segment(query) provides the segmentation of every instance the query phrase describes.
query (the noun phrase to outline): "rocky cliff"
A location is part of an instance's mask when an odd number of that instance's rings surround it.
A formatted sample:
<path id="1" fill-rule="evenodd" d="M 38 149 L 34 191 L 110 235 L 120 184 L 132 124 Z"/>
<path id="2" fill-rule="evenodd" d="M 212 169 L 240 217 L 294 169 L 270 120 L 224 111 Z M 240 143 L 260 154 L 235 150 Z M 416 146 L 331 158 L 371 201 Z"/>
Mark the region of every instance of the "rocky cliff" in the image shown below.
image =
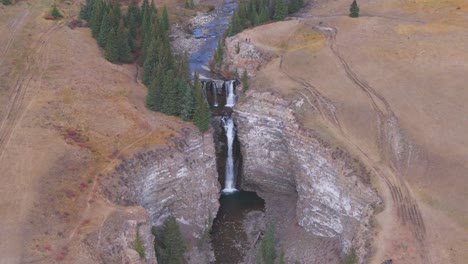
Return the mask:
<path id="1" fill-rule="evenodd" d="M 217 177 L 212 134 L 201 134 L 194 128 L 184 128 L 167 143 L 140 152 L 128 159 L 122 161 L 113 172 L 104 177 L 102 181 L 103 191 L 109 199 L 118 204 L 125 205 L 140 205 L 146 209 L 151 217 L 153 225 L 160 225 L 168 215 L 173 214 L 184 229 L 189 231 L 192 236 L 197 237 L 206 225 L 210 214 L 213 220 L 219 207 L 218 199 L 219 185 Z"/>
<path id="2" fill-rule="evenodd" d="M 366 242 L 370 236 L 369 229 L 370 218 L 373 213 L 373 208 L 379 201 L 376 191 L 370 187 L 368 174 L 364 167 L 338 147 L 333 147 L 319 138 L 313 130 L 304 128 L 294 115 L 295 110 L 301 106 L 301 101 L 292 102 L 282 98 L 270 92 L 263 93 L 250 91 L 242 101 L 236 106 L 235 115 L 244 164 L 242 183 L 244 189 L 255 190 L 262 196 L 267 196 L 271 194 L 295 196 L 297 191 L 296 214 L 296 221 L 301 227 L 315 235 L 325 237 L 339 237 L 342 249 L 345 253 L 350 247 L 354 247 L 360 256 L 364 257 L 367 253 Z"/>

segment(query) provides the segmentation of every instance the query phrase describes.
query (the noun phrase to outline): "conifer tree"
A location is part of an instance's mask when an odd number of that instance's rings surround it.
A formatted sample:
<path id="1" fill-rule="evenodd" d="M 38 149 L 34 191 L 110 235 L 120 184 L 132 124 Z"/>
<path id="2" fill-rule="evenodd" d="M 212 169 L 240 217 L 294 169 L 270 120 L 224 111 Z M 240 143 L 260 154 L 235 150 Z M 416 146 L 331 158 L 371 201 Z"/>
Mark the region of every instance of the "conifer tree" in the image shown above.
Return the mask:
<path id="1" fill-rule="evenodd" d="M 184 264 L 184 255 L 186 248 L 184 239 L 180 231 L 180 229 L 175 217 L 171 216 L 164 221 L 163 227 L 160 230 L 156 231 L 155 238 L 155 247 L 158 263 L 167 264 Z"/>
<path id="2" fill-rule="evenodd" d="M 93 0 L 86 0 L 86 1 L 85 5 L 82 5 L 80 11 L 79 17 L 84 20 L 89 21 L 90 19 L 91 14 L 93 7 L 93 5 L 97 2 Z"/>
<path id="3" fill-rule="evenodd" d="M 3 5 L 10 5 L 11 4 L 11 0 L 2 0 Z"/>
<path id="4" fill-rule="evenodd" d="M 119 56 L 119 47 L 118 43 L 117 34 L 115 30 L 111 29 L 109 33 L 105 49 L 105 58 L 109 61 L 113 63 L 118 62 Z"/>
<path id="5" fill-rule="evenodd" d="M 247 70 L 244 70 L 244 71 L 241 78 L 242 83 L 243 87 L 243 91 L 245 91 L 249 88 L 248 79 L 248 75 Z"/>
<path id="6" fill-rule="evenodd" d="M 181 102 L 181 106 L 180 115 L 183 120 L 187 121 L 192 119 L 194 108 L 194 100 L 192 90 L 192 88 L 185 83 L 182 84 L 185 86 L 185 93 L 182 98 Z"/>
<path id="7" fill-rule="evenodd" d="M 302 7 L 303 5 L 303 1 L 301 0 L 290 0 L 288 6 L 288 10 L 289 14 L 295 13 L 299 11 Z"/>
<path id="8" fill-rule="evenodd" d="M 148 87 L 148 91 L 147 95 L 145 99 L 146 103 L 146 106 L 151 110 L 155 111 L 159 111 L 160 109 L 162 98 L 160 98 L 160 89 L 159 85 L 161 76 L 159 76 L 159 75 L 152 79 L 151 83 Z"/>
<path id="9" fill-rule="evenodd" d="M 209 123 L 210 113 L 204 94 L 203 89 L 200 82 L 198 73 L 195 73 L 194 83 L 195 89 L 195 107 L 194 111 L 193 120 L 194 124 L 198 127 L 201 132 L 206 132 L 209 128 Z"/>
<path id="10" fill-rule="evenodd" d="M 133 58 L 132 56 L 131 49 L 128 42 L 128 32 L 124 25 L 122 19 L 121 21 L 118 28 L 117 34 L 118 54 L 118 60 L 121 62 L 127 63 L 131 62 Z"/>
<path id="11" fill-rule="evenodd" d="M 359 8 L 357 4 L 356 0 L 353 0 L 353 1 L 350 7 L 350 12 L 349 16 L 355 18 L 359 17 Z"/>
<path id="12" fill-rule="evenodd" d="M 109 33 L 112 28 L 111 26 L 111 22 L 109 17 L 109 13 L 105 13 L 102 20 L 100 28 L 98 38 L 97 36 L 97 41 L 100 47 L 104 48 L 105 46 L 106 48 L 107 40 L 108 36 L 109 38 Z"/>
<path id="13" fill-rule="evenodd" d="M 263 239 L 262 239 L 257 257 L 257 263 L 262 264 L 270 264 L 274 263 L 276 257 L 276 253 L 274 245 L 274 232 L 272 224 L 268 225 L 268 226 Z"/>
<path id="14" fill-rule="evenodd" d="M 158 62 L 158 51 L 159 47 L 158 46 L 159 44 L 157 40 L 153 40 L 147 53 L 148 54 L 145 58 L 145 60 L 143 66 L 143 75 L 142 80 L 145 85 L 149 85 L 151 82 L 156 73 Z"/>
<path id="15" fill-rule="evenodd" d="M 174 73 L 172 70 L 168 70 L 164 75 L 164 79 L 161 96 L 164 98 L 163 103 L 161 109 L 162 112 L 169 115 L 177 115 L 179 106 L 178 103 L 178 92 L 174 77 Z"/>
<path id="16" fill-rule="evenodd" d="M 269 10 L 268 12 L 268 7 L 266 6 L 262 6 L 259 16 L 259 24 L 265 23 L 265 22 L 269 21 L 270 17 Z"/>
<path id="17" fill-rule="evenodd" d="M 55 18 L 56 19 L 60 17 L 62 17 L 62 16 L 55 3 L 54 3 L 51 8 L 51 16 Z"/>
<path id="18" fill-rule="evenodd" d="M 162 23 L 162 28 L 166 31 L 168 31 L 170 28 L 170 24 L 169 17 L 166 6 L 165 5 L 163 11 L 162 16 L 162 20 L 161 25 Z"/>
<path id="19" fill-rule="evenodd" d="M 274 17 L 273 15 L 274 20 L 279 21 L 284 20 L 286 17 L 288 12 L 287 11 L 287 7 L 284 1 L 285 0 L 275 0 L 275 8 Z"/>
<path id="20" fill-rule="evenodd" d="M 106 8 L 105 3 L 99 0 L 98 0 L 95 6 L 91 15 L 91 20 L 89 21 L 91 28 L 93 37 L 96 38 L 99 36 L 99 32 L 104 14 L 105 10 L 104 9 Z"/>

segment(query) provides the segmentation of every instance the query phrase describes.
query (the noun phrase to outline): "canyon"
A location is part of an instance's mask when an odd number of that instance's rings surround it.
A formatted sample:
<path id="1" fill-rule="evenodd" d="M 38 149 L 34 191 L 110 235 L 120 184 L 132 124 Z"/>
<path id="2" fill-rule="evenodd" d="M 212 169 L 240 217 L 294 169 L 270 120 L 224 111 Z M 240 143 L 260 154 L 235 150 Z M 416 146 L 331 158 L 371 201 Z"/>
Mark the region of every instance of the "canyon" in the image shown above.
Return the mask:
<path id="1" fill-rule="evenodd" d="M 216 45 L 213 36 L 219 37 L 217 25 L 210 24 L 216 32 L 201 32 L 209 40 L 204 47 L 198 30 L 174 37 L 174 46 L 193 45 L 192 54 L 200 47 L 200 56 L 192 57 L 191 69 L 203 71 L 206 99 L 214 109 L 211 130 L 202 134 L 190 123 L 146 109 L 144 103 L 146 89 L 139 80 L 141 69 L 132 65 L 117 65 L 106 62 L 87 28 L 70 29 L 66 26 L 79 9 L 80 0 L 59 6 L 66 16 L 62 21 L 47 21 L 41 17 L 52 1 L 20 1 L 11 7 L 0 6 L 0 32 L 2 47 L 0 76 L 1 98 L 0 155 L 1 180 L 0 195 L 2 219 L 0 249 L 1 263 L 156 263 L 151 228 L 160 226 L 167 216 L 174 215 L 188 244 L 187 263 L 215 263 L 217 245 L 199 246 L 200 239 L 208 233 L 222 203 L 236 196 L 221 195 L 223 188 L 228 193 L 238 190 L 255 192 L 264 202 L 251 195 L 245 202 L 252 208 L 229 217 L 229 206 L 222 214 L 242 223 L 242 249 L 235 252 L 238 263 L 255 263 L 258 245 L 268 223 L 274 224 L 278 250 L 284 251 L 287 263 L 342 263 L 344 257 L 354 248 L 359 263 L 381 263 L 388 258 L 397 263 L 464 263 L 468 256 L 466 196 L 467 178 L 467 90 L 463 88 L 468 67 L 466 3 L 458 0 L 446 0 L 436 5 L 431 0 L 417 0 L 412 2 L 363 0 L 359 2 L 362 11 L 360 19 L 347 17 L 348 1 L 310 1 L 304 10 L 286 21 L 270 23 L 249 29 L 225 40 L 224 61 L 229 71 L 248 72 L 249 89 L 234 80 L 208 80 L 207 60 Z M 214 20 L 204 11 L 193 17 L 194 30 Z M 234 6 L 227 2 L 228 9 L 220 12 L 222 25 Z M 143 258 L 135 248 L 135 240 L 141 240 L 145 254 Z M 221 233 L 212 243 L 223 241 L 222 224 L 213 231 Z"/>

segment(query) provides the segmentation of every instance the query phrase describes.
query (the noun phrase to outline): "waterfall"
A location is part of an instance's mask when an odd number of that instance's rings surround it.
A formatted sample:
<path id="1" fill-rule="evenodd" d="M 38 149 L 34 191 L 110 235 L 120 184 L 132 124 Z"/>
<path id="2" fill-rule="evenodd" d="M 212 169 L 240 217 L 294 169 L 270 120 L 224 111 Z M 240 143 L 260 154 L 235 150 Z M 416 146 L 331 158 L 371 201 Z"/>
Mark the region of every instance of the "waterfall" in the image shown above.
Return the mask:
<path id="1" fill-rule="evenodd" d="M 235 187 L 234 165 L 233 154 L 233 144 L 235 136 L 235 129 L 233 120 L 230 116 L 226 116 L 222 118 L 222 120 L 227 138 L 228 150 L 228 154 L 226 159 L 225 178 L 225 186 L 222 193 L 231 193 L 237 191 Z"/>
<path id="2" fill-rule="evenodd" d="M 230 80 L 226 82 L 227 86 L 227 95 L 226 107 L 232 107 L 235 105 L 236 101 L 236 97 L 234 89 L 234 85 L 235 81 L 234 80 Z"/>
<path id="3" fill-rule="evenodd" d="M 218 107 L 217 94 L 217 86 L 214 82 L 212 85 L 213 100 L 214 100 L 213 106 L 215 107 Z"/>

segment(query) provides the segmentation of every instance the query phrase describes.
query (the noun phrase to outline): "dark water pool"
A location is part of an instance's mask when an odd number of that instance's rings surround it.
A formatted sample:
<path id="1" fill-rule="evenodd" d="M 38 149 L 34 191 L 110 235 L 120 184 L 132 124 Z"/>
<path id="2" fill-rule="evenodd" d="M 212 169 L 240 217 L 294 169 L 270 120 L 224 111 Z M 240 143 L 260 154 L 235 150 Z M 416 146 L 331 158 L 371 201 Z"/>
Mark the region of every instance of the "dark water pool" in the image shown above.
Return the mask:
<path id="1" fill-rule="evenodd" d="M 253 211 L 264 211 L 265 204 L 263 199 L 258 196 L 255 192 L 241 191 L 230 194 L 220 196 L 220 202 L 221 206 L 213 223 L 212 232 L 212 242 L 216 259 L 216 263 L 221 264 L 233 264 L 240 263 L 243 258 L 243 253 L 248 245 L 246 235 L 243 226 L 243 221 L 247 213 Z"/>

